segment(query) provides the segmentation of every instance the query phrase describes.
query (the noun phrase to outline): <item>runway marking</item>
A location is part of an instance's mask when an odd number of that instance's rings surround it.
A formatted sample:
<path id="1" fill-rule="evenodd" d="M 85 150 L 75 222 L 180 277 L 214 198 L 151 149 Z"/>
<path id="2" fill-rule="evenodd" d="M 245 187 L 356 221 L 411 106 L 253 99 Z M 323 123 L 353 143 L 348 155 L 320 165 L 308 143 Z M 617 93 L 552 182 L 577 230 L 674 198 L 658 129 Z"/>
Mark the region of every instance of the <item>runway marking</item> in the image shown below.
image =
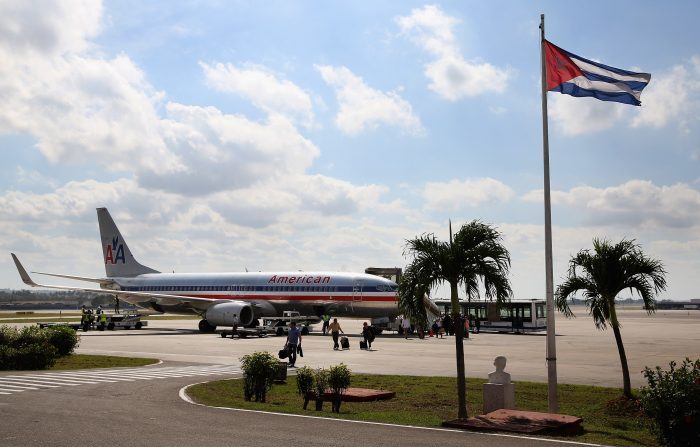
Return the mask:
<path id="1" fill-rule="evenodd" d="M 302 418 L 331 421 L 345 423 L 372 425 L 433 431 L 459 433 L 469 436 L 487 436 L 513 438 L 534 441 L 538 441 L 579 446 L 594 447 L 612 447 L 607 445 L 538 437 L 509 434 L 478 432 L 472 432 L 463 430 L 447 428 L 429 427 L 396 424 L 377 422 L 335 418 L 319 416 L 293 414 L 276 412 L 226 407 L 210 406 L 196 402 L 189 397 L 186 392 L 189 387 L 209 382 L 200 382 L 183 386 L 179 391 L 179 397 L 184 401 L 190 404 L 211 408 L 230 411 L 274 415 L 278 416 Z"/>
<path id="2" fill-rule="evenodd" d="M 218 364 L 214 365 L 171 367 L 149 367 L 75 370 L 67 371 L 58 371 L 34 372 L 27 374 L 16 374 L 5 376 L 0 376 L 0 395 L 8 395 L 25 391 L 89 384 L 127 382 L 132 382 L 138 380 L 150 380 L 198 376 L 223 375 L 237 374 L 241 372 L 239 365 L 226 365 Z"/>

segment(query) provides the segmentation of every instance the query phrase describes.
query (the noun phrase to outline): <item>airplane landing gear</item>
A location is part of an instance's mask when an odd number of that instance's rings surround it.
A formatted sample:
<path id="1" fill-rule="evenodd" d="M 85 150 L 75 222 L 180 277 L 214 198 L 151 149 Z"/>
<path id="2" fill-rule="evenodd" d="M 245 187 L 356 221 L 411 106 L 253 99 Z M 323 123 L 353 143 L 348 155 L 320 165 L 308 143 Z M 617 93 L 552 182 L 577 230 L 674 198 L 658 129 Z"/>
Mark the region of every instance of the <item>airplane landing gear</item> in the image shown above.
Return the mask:
<path id="1" fill-rule="evenodd" d="M 199 322 L 199 331 L 205 333 L 210 333 L 215 331 L 216 327 L 216 326 L 211 325 L 206 319 L 204 319 Z"/>

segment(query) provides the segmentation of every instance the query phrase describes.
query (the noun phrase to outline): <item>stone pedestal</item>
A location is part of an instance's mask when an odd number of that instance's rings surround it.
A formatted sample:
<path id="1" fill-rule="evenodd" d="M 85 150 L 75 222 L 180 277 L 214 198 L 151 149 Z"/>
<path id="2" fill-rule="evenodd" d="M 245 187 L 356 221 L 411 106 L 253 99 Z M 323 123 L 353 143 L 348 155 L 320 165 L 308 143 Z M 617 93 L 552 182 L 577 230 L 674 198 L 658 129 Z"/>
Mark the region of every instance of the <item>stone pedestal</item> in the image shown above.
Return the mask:
<path id="1" fill-rule="evenodd" d="M 512 383 L 503 384 L 485 383 L 483 386 L 483 396 L 484 414 L 500 409 L 514 409 L 514 387 Z"/>

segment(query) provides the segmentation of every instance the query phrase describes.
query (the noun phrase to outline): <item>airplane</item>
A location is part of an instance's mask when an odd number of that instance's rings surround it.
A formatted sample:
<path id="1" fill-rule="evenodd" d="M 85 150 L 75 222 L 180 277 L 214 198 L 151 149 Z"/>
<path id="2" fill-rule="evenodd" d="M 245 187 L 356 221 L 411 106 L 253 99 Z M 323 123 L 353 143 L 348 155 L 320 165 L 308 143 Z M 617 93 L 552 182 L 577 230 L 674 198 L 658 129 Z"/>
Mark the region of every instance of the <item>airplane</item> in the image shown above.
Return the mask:
<path id="1" fill-rule="evenodd" d="M 196 314 L 202 317 L 198 327 L 201 332 L 214 332 L 217 326 L 234 326 L 253 327 L 258 325 L 261 318 L 281 316 L 284 311 L 298 311 L 300 315 L 319 316 L 326 314 L 341 317 L 376 318 L 395 317 L 399 313 L 396 283 L 383 277 L 362 273 L 315 271 L 206 273 L 163 273 L 141 264 L 135 258 L 106 208 L 97 208 L 97 212 L 106 278 L 93 278 L 53 273 L 33 272 L 38 274 L 100 284 L 100 288 L 62 286 L 41 284 L 34 282 L 15 254 L 11 254 L 23 282 L 29 286 L 110 294 L 130 304 L 164 313 Z"/>

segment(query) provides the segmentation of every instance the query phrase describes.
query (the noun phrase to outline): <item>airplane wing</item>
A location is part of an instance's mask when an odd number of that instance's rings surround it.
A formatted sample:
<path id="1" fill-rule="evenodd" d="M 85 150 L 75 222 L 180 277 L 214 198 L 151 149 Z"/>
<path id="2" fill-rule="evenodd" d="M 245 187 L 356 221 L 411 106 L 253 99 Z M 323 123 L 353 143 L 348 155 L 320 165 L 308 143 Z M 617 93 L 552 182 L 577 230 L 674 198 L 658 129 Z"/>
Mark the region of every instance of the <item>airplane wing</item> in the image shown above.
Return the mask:
<path id="1" fill-rule="evenodd" d="M 41 272 L 32 271 L 32 273 L 49 276 L 64 278 L 82 281 L 98 283 L 102 285 L 114 285 L 115 283 L 113 280 L 109 279 L 95 278 L 67 275 L 51 273 Z"/>
<path id="2" fill-rule="evenodd" d="M 226 300 L 196 297 L 144 292 L 137 292 L 96 288 L 89 288 L 65 286 L 41 284 L 34 282 L 15 254 L 11 252 L 11 255 L 17 268 L 22 281 L 26 284 L 33 287 L 40 287 L 64 290 L 81 291 L 104 294 L 115 295 L 127 302 L 139 305 L 143 307 L 170 306 L 177 305 L 183 308 L 188 308 L 196 313 L 204 312 L 209 305 L 214 302 L 222 302 Z M 74 277 L 65 275 L 51 275 L 63 277 L 76 279 Z"/>

